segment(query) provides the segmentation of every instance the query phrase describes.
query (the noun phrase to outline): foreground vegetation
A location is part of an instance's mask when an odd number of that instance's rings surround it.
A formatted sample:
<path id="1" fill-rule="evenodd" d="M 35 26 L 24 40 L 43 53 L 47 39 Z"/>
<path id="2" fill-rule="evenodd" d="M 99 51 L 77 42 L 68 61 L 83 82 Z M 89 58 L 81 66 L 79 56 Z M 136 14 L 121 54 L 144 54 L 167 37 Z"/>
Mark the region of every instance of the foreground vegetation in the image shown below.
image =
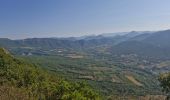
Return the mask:
<path id="1" fill-rule="evenodd" d="M 19 60 L 10 55 L 9 52 L 3 49 L 0 49 L 0 98 L 3 100 L 9 100 L 13 99 L 22 100 L 32 99 L 47 100 L 57 100 L 61 99 L 66 100 L 99 100 L 100 98 L 99 94 L 92 89 L 89 85 L 84 82 L 76 82 L 78 83 L 73 82 L 69 82 L 59 77 L 56 77 L 56 75 L 52 74 L 41 69 L 36 66 Z"/>
<path id="2" fill-rule="evenodd" d="M 164 73 L 160 75 L 159 79 L 160 83 L 161 88 L 162 86 L 162 90 L 167 96 L 167 100 L 170 100 L 170 72 L 166 73 Z"/>

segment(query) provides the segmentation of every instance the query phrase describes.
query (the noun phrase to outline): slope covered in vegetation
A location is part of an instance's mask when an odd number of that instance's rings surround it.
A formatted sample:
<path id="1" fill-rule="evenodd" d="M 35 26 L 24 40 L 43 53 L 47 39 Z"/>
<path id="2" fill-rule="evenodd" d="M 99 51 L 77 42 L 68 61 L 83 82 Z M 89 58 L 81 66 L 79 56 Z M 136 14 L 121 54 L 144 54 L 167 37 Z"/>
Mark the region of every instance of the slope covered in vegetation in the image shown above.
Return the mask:
<path id="1" fill-rule="evenodd" d="M 10 55 L 6 50 L 1 48 L 0 51 L 0 98 L 3 100 L 15 99 L 20 100 L 28 100 L 32 99 L 37 100 L 35 99 L 48 100 L 59 100 L 57 99 L 64 100 L 73 100 L 71 99 L 78 100 L 96 100 L 100 98 L 99 96 L 90 86 L 83 82 L 75 83 L 66 81 L 55 75 L 48 73 L 34 65 L 30 64 L 27 63 L 19 60 Z"/>

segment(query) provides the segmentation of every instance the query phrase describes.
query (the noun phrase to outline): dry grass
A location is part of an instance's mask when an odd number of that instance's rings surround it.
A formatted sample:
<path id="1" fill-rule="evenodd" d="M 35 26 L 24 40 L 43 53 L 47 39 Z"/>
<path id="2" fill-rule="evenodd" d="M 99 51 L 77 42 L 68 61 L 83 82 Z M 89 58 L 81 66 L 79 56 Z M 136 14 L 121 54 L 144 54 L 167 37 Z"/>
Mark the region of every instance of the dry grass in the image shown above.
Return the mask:
<path id="1" fill-rule="evenodd" d="M 144 86 L 132 76 L 128 75 L 124 76 L 133 83 L 138 86 Z"/>
<path id="2" fill-rule="evenodd" d="M 107 67 L 98 67 L 92 66 L 94 67 L 89 67 L 89 69 L 96 71 L 110 71 L 114 69 Z"/>
<path id="3" fill-rule="evenodd" d="M 109 100 L 166 100 L 166 96 L 160 95 L 147 95 L 145 96 L 113 96 L 108 99 Z"/>
<path id="4" fill-rule="evenodd" d="M 79 76 L 80 79 L 83 79 L 94 80 L 94 77 L 92 76 Z"/>
<path id="5" fill-rule="evenodd" d="M 120 83 L 121 82 L 120 78 L 119 78 L 115 75 L 113 76 L 111 81 L 114 83 Z"/>
<path id="6" fill-rule="evenodd" d="M 80 59 L 85 57 L 81 55 L 72 54 L 67 55 L 66 57 L 74 59 Z"/>
<path id="7" fill-rule="evenodd" d="M 16 87 L 4 86 L 0 86 L 0 100 L 31 100 L 29 99 L 33 100 L 30 98 L 29 97 L 27 92 L 24 91 L 26 90 L 15 88 Z"/>
<path id="8" fill-rule="evenodd" d="M 165 67 L 170 66 L 170 61 L 166 61 L 164 62 L 159 63 L 161 64 L 157 64 L 157 68 L 161 68 Z"/>

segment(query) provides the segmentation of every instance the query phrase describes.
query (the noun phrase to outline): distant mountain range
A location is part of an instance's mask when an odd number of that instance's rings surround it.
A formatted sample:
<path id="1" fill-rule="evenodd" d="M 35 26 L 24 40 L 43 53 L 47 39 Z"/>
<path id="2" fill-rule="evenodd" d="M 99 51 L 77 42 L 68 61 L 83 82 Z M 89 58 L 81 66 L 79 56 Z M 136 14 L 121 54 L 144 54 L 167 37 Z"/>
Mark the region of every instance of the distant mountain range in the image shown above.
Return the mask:
<path id="1" fill-rule="evenodd" d="M 76 38 L 72 37 L 73 38 L 32 38 L 20 40 L 12 40 L 5 38 L 0 38 L 0 46 L 5 47 L 11 50 L 11 51 L 15 51 L 17 47 L 18 48 L 23 49 L 19 51 L 23 51 L 29 49 L 49 50 L 54 49 L 69 49 L 77 51 L 78 50 L 86 51 L 92 48 L 95 50 L 99 47 L 103 47 L 103 46 L 107 47 L 106 51 L 111 53 L 114 54 L 130 54 L 132 53 L 143 56 L 143 55 L 161 57 L 163 56 L 165 58 L 170 58 L 170 52 L 169 54 L 170 46 L 170 30 L 165 30 L 163 31 L 151 32 L 147 31 L 141 32 L 134 31 L 130 32 L 125 32 L 119 33 L 120 35 L 113 33 L 103 34 L 96 36 L 88 36 Z"/>
<path id="2" fill-rule="evenodd" d="M 112 47 L 112 52 L 118 53 L 118 52 L 122 54 L 132 53 L 137 54 L 143 56 L 141 55 L 153 56 L 162 57 L 162 56 L 166 58 L 167 56 L 169 59 L 170 53 L 169 54 L 170 46 L 170 30 L 165 30 L 167 31 L 162 31 L 151 33 L 153 34 L 149 33 L 145 33 L 138 35 L 135 36 L 131 38 L 126 41 L 120 43 L 115 46 Z"/>

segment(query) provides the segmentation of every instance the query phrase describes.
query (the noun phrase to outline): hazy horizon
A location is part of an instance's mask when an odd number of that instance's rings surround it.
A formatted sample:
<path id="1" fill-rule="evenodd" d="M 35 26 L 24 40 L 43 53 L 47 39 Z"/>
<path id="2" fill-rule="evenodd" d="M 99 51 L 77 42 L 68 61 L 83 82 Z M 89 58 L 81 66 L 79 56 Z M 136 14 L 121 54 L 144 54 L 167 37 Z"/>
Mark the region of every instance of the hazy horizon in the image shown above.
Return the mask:
<path id="1" fill-rule="evenodd" d="M 44 36 L 40 34 L 35 34 L 35 36 L 31 34 L 0 34 L 0 38 L 7 38 L 13 40 L 23 39 L 34 38 L 73 38 L 71 37 L 76 38 L 78 38 L 92 36 L 106 35 L 107 36 L 109 34 L 113 36 L 113 35 L 117 36 L 115 35 L 123 35 L 127 34 L 131 32 L 152 32 L 163 31 L 168 30 L 170 29 L 166 29 L 162 30 L 151 30 L 147 31 L 149 30 L 141 31 L 136 31 L 134 30 L 130 31 L 118 32 L 106 33 L 92 34 L 76 35 L 75 37 L 74 35 L 68 36 L 56 36 L 55 34 L 51 34 L 48 36 L 44 35 Z"/>
<path id="2" fill-rule="evenodd" d="M 144 0 L 140 1 L 132 0 L 126 0 L 122 1 L 114 0 L 74 0 L 70 1 L 66 0 L 49 0 L 51 1 L 43 0 L 28 0 L 30 1 L 16 0 L 12 1 L 10 0 L 1 0 L 0 3 L 0 37 L 3 38 L 17 39 L 30 38 L 56 37 L 77 37 L 87 35 L 96 35 L 104 33 L 128 32 L 131 31 L 154 31 L 165 30 L 170 29 L 169 16 L 170 18 L 170 10 L 169 5 L 170 1 L 162 0 L 163 1 L 157 0 Z"/>

